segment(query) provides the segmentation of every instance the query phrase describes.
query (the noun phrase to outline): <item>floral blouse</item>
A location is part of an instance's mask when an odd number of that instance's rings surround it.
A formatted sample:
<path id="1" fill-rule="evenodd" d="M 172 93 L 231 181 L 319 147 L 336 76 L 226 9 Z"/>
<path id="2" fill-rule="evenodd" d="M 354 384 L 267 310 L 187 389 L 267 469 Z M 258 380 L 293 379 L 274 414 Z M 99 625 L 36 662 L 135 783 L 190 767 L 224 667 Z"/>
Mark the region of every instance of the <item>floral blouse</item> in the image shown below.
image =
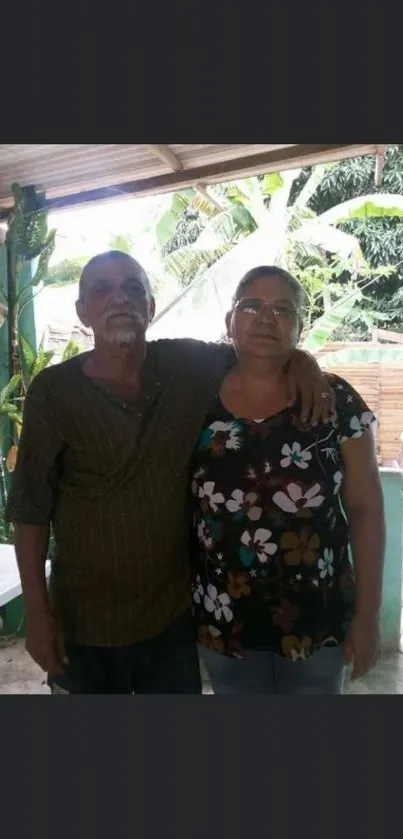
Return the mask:
<path id="1" fill-rule="evenodd" d="M 347 438 L 358 438 L 370 427 L 375 417 L 361 398 L 345 380 L 333 375 L 330 379 L 336 394 L 336 420 L 331 424 L 312 427 L 301 423 L 295 406 L 265 420 L 249 421 L 237 418 L 226 410 L 217 396 L 212 404 L 195 452 L 192 470 L 193 520 L 193 601 L 199 643 L 229 656 L 243 657 L 248 649 L 267 649 L 293 660 L 307 657 L 321 647 L 342 644 L 354 604 L 354 576 L 348 550 L 348 526 L 339 500 L 344 475 L 340 449 Z"/>

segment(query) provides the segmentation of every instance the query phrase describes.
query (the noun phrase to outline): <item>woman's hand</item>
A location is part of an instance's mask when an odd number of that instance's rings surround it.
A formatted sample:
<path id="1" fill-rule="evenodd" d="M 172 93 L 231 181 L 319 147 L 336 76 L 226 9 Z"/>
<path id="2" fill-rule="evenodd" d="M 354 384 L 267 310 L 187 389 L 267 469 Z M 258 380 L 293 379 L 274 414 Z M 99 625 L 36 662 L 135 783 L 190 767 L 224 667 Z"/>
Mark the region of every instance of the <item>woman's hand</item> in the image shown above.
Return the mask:
<path id="1" fill-rule="evenodd" d="M 367 674 L 373 667 L 376 663 L 379 654 L 380 642 L 380 636 L 379 617 L 355 614 L 349 626 L 345 642 L 344 651 L 344 659 L 346 665 L 353 665 L 351 676 L 351 680 L 361 678 Z"/>
<path id="2" fill-rule="evenodd" d="M 288 364 L 288 376 L 287 387 L 290 406 L 294 405 L 298 395 L 301 399 L 301 418 L 302 422 L 310 421 L 311 425 L 317 425 L 319 421 L 328 422 L 333 418 L 335 411 L 335 395 L 333 390 L 330 386 L 327 377 L 323 372 L 314 358 L 310 354 L 300 350 L 294 350 Z"/>

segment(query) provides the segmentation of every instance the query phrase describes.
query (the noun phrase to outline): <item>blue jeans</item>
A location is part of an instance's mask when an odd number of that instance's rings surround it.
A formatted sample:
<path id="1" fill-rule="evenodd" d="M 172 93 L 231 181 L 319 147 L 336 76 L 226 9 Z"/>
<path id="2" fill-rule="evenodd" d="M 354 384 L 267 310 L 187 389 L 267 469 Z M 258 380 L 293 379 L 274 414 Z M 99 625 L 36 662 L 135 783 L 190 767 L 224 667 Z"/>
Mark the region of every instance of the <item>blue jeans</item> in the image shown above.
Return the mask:
<path id="1" fill-rule="evenodd" d="M 69 660 L 65 675 L 53 677 L 49 676 L 48 683 L 53 693 L 128 694 L 201 694 L 202 689 L 194 623 L 190 612 L 187 612 L 160 636 L 129 646 L 108 648 L 79 646 L 67 644 L 66 650 Z"/>
<path id="2" fill-rule="evenodd" d="M 274 653 L 263 651 L 249 651 L 245 660 L 233 659 L 206 648 L 200 648 L 200 655 L 209 674 L 214 694 L 282 694 L 309 695 L 342 694 L 345 669 L 343 661 L 343 646 L 323 648 L 314 653 L 310 658 L 293 662 Z"/>

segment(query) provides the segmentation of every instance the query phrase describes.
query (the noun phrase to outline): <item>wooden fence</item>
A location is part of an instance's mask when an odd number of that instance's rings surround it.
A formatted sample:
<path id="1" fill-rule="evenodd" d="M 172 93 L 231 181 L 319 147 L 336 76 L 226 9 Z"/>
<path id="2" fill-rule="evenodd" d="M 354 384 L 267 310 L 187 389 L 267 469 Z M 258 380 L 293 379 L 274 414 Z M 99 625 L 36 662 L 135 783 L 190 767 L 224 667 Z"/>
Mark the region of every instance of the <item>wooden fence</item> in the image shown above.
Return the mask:
<path id="1" fill-rule="evenodd" d="M 366 364 L 358 363 L 341 363 L 326 367 L 327 371 L 341 376 L 349 382 L 362 396 L 369 406 L 377 415 L 376 442 L 379 464 L 389 465 L 394 460 L 402 464 L 403 402 L 403 361 L 380 361 Z M 362 344 L 331 344 L 318 354 L 318 361 L 324 355 L 339 350 L 359 348 Z M 381 345 L 371 344 L 374 348 Z M 388 347 L 397 348 L 395 344 Z"/>

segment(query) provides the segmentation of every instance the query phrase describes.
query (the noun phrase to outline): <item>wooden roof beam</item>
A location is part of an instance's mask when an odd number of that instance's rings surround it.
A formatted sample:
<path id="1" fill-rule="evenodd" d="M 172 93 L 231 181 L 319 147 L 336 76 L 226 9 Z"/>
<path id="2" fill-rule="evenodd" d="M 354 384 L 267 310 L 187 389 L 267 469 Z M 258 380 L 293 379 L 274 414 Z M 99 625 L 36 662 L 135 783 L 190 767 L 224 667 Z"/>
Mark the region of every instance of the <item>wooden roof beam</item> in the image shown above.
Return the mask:
<path id="1" fill-rule="evenodd" d="M 178 172 L 183 170 L 183 163 L 175 153 L 170 149 L 168 145 L 163 145 L 145 144 L 147 149 L 153 154 L 157 157 L 163 162 L 167 164 L 174 172 Z"/>
<path id="2" fill-rule="evenodd" d="M 105 187 L 99 187 L 74 193 L 50 197 L 46 202 L 47 209 L 55 211 L 122 197 L 139 197 L 146 195 L 177 191 L 196 184 L 205 186 L 214 183 L 261 174 L 312 165 L 329 161 L 336 161 L 349 157 L 370 154 L 375 155 L 379 144 L 368 145 L 358 144 L 341 144 L 337 146 L 333 144 L 324 144 L 319 146 L 301 145 L 284 149 L 277 149 L 232 160 L 223 161 L 156 176 L 134 180 Z M 0 210 L 0 221 L 9 217 L 12 207 L 10 202 L 10 207 Z"/>

